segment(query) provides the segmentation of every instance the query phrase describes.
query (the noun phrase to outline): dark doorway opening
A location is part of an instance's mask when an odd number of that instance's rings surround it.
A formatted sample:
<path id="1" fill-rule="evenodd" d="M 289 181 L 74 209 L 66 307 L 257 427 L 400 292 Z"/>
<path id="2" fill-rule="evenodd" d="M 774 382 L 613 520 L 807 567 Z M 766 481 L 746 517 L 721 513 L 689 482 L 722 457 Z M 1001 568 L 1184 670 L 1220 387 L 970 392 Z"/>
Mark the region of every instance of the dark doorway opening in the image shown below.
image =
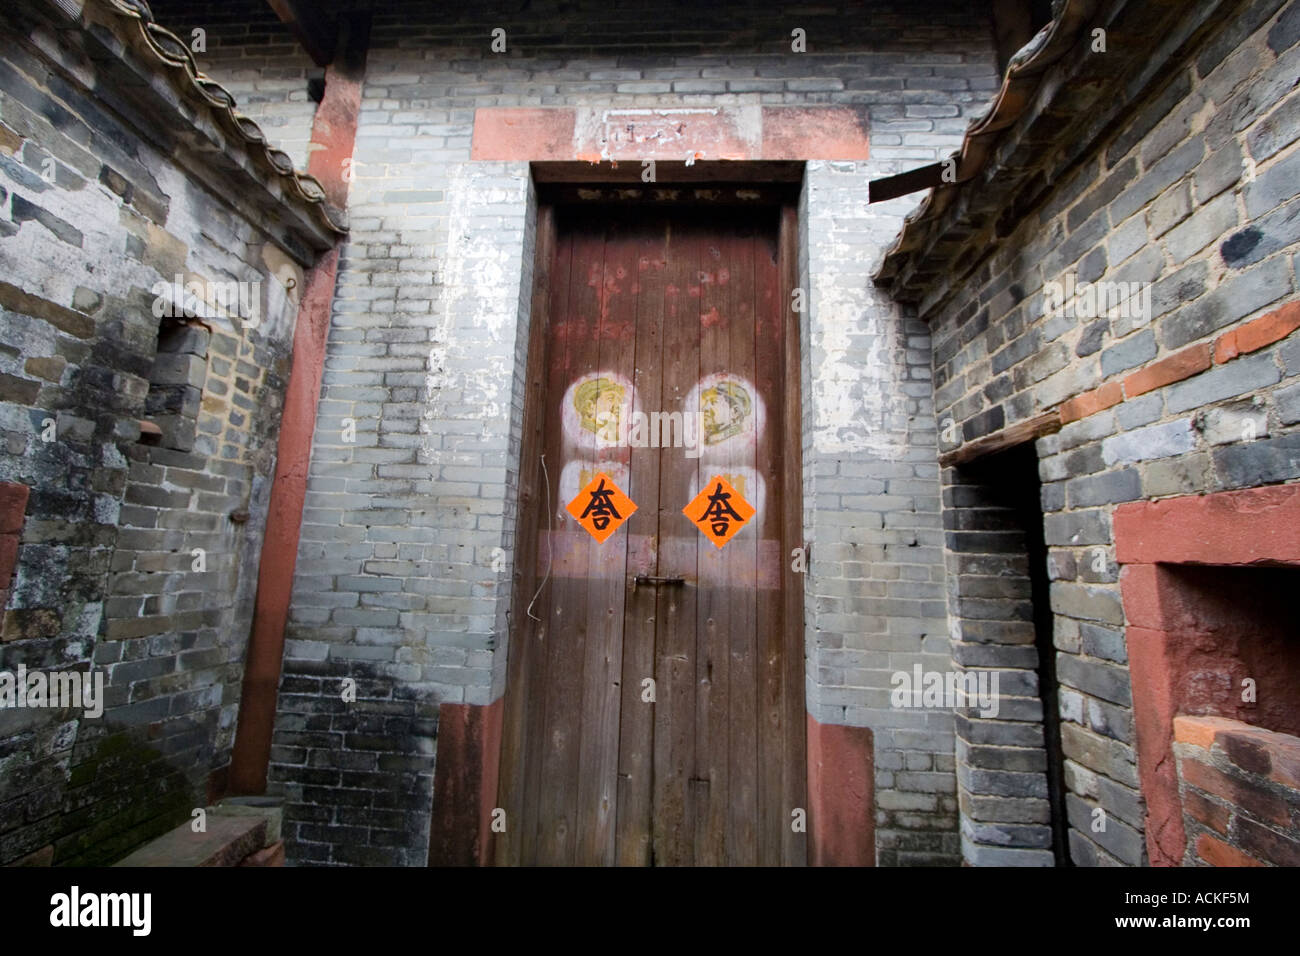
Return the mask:
<path id="1" fill-rule="evenodd" d="M 958 566 L 959 593 L 995 597 L 1007 604 L 998 615 L 1007 622 L 1002 640 L 1015 644 L 1019 629 L 1030 626 L 1036 662 L 1031 665 L 1026 654 L 1023 669 L 1034 670 L 1041 708 L 1043 757 L 1037 762 L 1045 774 L 1052 853 L 1057 866 L 1072 866 L 1070 857 L 1054 639 L 1054 622 L 1050 604 L 1048 560 L 1037 455 L 1032 441 L 960 467 L 950 503 L 960 512 L 952 524 L 983 536 L 972 546 L 984 554 L 965 556 Z M 1000 640 L 986 631 L 997 623 L 978 619 L 970 630 L 997 644 Z M 964 647 L 958 651 L 958 659 L 974 656 Z M 1002 769 L 997 763 L 989 763 L 989 769 Z"/>

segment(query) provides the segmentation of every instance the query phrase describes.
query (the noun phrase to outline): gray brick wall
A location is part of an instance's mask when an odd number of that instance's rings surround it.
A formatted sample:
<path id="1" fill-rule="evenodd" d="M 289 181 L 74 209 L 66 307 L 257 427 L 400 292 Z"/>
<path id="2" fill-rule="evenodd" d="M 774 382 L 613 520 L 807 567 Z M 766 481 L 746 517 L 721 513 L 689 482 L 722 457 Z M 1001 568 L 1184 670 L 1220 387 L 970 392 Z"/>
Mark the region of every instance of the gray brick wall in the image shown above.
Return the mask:
<path id="1" fill-rule="evenodd" d="M 1295 297 L 1300 189 L 1297 164 L 1297 3 L 1252 3 L 1240 19 L 1216 27 L 1189 59 L 1171 68 L 1164 86 L 1139 103 L 965 283 L 960 283 L 927 314 L 934 339 L 935 404 L 941 424 L 951 419 L 967 441 L 1193 345 L 1203 343 Z M 1110 524 L 1115 505 L 1126 501 L 1240 488 L 1300 478 L 1295 409 L 1297 342 L 1295 334 L 1274 345 L 1092 415 L 1036 442 L 1047 537 L 1072 855 L 1076 864 L 1139 864 L 1145 860 L 1121 599 Z M 1044 310 L 1043 284 L 1073 275 L 1081 281 L 1150 282 L 1150 320 L 1119 313 L 1077 319 L 1048 316 Z M 1107 829 L 1094 832 L 1091 813 L 1098 806 L 1107 812 Z"/>
<path id="2" fill-rule="evenodd" d="M 114 112 L 100 84 L 118 82 L 51 31 L 13 22 L 8 11 L 0 19 L 5 54 L 0 67 L 0 367 L 0 479 L 31 487 L 15 582 L 3 619 L 0 667 L 92 671 L 105 676 L 104 714 L 90 719 L 80 710 L 0 710 L 0 865 L 35 853 L 48 863 L 109 863 L 204 805 L 229 762 L 297 302 L 281 284 L 290 275 L 301 289 L 303 273 L 262 222 L 247 219 L 197 180 L 198 172 L 152 144 L 169 141 L 170 127 L 139 127 Z M 155 285 L 179 275 L 202 282 L 244 282 L 256 298 L 258 328 L 216 314 L 188 327 L 155 316 Z M 161 442 L 140 441 L 142 418 L 161 424 Z"/>
<path id="3" fill-rule="evenodd" d="M 424 864 L 427 852 L 437 705 L 443 701 L 488 704 L 504 690 L 504 654 L 494 653 L 505 634 L 510 576 L 493 570 L 493 551 L 512 549 L 522 408 L 519 400 L 531 293 L 532 184 L 522 163 L 462 163 L 448 169 L 453 229 L 439 258 L 440 282 L 434 287 L 431 268 L 409 270 L 419 256 L 401 253 L 400 265 L 385 260 L 392 247 L 366 242 L 366 258 L 355 260 L 356 235 L 344 262 L 333 318 L 293 597 L 270 779 L 271 789 L 286 796 L 287 833 L 301 862 Z M 403 217 L 410 206 L 382 202 L 419 178 L 384 184 L 377 205 L 353 206 L 366 215 Z M 403 232 L 389 235 L 391 245 L 432 247 L 431 242 Z M 357 680 L 357 702 L 341 702 L 342 679 Z M 345 418 L 356 422 L 355 443 L 344 440 Z"/>
<path id="4" fill-rule="evenodd" d="M 806 586 L 809 709 L 819 720 L 876 728 L 881 863 L 952 862 L 957 856 L 952 714 L 895 711 L 888 703 L 889 672 L 923 661 L 928 669 L 947 668 L 939 498 L 927 328 L 870 287 L 867 267 L 896 231 L 916 197 L 867 208 L 866 182 L 940 157 L 997 85 L 987 13 L 979 4 L 878 4 L 795 15 L 762 8 L 689 7 L 690 29 L 669 33 L 661 5 L 641 10 L 547 3 L 526 12 L 420 8 L 376 15 L 368 63 L 351 200 L 352 230 L 340 273 L 293 603 L 273 779 L 290 802 L 286 822 L 291 858 L 299 861 L 423 863 L 434 747 L 429 722 L 439 701 L 488 703 L 503 692 L 509 575 L 490 572 L 494 547 L 512 557 L 523 360 L 531 279 L 531 194 L 523 165 L 468 162 L 474 107 L 486 106 L 860 103 L 871 115 L 871 161 L 811 164 L 801 204 L 801 283 L 810 293 L 804 328 L 805 525 L 814 552 Z M 377 718 L 398 698 L 415 702 L 420 718 L 349 744 L 350 721 Z M 350 807 L 389 806 L 394 785 L 403 787 L 401 816 L 354 824 Z M 339 679 L 352 674 L 373 693 L 344 711 L 337 706 Z M 790 30 L 808 30 L 808 54 L 790 54 Z M 508 53 L 490 53 L 490 30 L 507 29 Z M 351 761 L 401 768 L 350 777 Z M 345 417 L 357 420 L 356 444 L 339 439 Z"/>
<path id="5" fill-rule="evenodd" d="M 950 670 L 945 613 L 936 436 L 931 390 L 928 328 L 874 289 L 867 275 L 875 254 L 888 243 L 899 226 L 895 216 L 867 205 L 867 183 L 891 170 L 887 159 L 865 163 L 809 163 L 800 211 L 809 306 L 801 332 L 803 356 L 804 521 L 813 556 L 805 589 L 807 707 L 819 722 L 872 727 L 875 739 L 878 862 L 882 864 L 951 862 L 956 853 L 952 711 L 894 708 L 890 699 L 892 673 Z"/>

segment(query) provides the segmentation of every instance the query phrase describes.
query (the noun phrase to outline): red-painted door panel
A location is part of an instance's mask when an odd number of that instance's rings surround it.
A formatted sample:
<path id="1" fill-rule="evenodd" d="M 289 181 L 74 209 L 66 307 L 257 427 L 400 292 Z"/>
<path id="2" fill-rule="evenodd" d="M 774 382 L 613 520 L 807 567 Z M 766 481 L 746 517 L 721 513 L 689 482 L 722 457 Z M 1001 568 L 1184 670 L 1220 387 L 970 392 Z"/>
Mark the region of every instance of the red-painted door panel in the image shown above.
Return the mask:
<path id="1" fill-rule="evenodd" d="M 602 208 L 557 210 L 545 337 L 545 396 L 541 442 L 550 501 L 538 503 L 536 541 L 520 541 L 522 559 L 534 561 L 540 592 L 512 647 L 507 692 L 507 740 L 498 796 L 509 823 L 495 838 L 498 862 L 552 865 L 731 865 L 803 863 L 807 850 L 791 812 L 805 808 L 802 620 L 791 620 L 780 588 L 802 586 L 790 573 L 782 508 L 798 506 L 798 489 L 783 489 L 786 298 L 778 266 L 779 210 Z M 610 497 L 611 484 L 636 506 Z"/>

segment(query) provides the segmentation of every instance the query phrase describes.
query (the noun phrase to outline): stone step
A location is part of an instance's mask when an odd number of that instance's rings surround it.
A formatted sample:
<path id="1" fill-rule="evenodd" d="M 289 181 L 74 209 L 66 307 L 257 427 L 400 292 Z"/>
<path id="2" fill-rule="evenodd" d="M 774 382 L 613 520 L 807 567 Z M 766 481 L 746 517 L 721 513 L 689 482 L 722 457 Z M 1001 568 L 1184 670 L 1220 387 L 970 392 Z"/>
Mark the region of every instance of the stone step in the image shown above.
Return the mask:
<path id="1" fill-rule="evenodd" d="M 192 820 L 140 847 L 114 865 L 132 867 L 193 867 L 284 866 L 284 848 L 280 838 L 281 810 L 274 800 L 255 798 L 234 798 L 216 807 L 207 808 L 204 832 L 195 832 Z"/>

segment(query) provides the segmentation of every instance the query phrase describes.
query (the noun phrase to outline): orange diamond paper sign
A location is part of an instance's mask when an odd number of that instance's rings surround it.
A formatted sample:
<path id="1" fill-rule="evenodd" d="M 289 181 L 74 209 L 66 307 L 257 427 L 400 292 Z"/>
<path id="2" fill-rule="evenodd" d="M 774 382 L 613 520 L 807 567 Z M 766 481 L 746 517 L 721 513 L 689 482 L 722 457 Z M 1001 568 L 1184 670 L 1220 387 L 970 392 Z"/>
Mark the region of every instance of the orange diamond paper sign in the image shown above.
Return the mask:
<path id="1" fill-rule="evenodd" d="M 715 475 L 683 512 L 716 547 L 721 548 L 754 516 L 755 510 L 731 484 L 720 475 Z"/>
<path id="2" fill-rule="evenodd" d="M 596 474 L 582 491 L 565 508 L 597 542 L 602 542 L 615 532 L 637 509 L 637 505 L 623 493 L 609 476 L 602 472 Z"/>

